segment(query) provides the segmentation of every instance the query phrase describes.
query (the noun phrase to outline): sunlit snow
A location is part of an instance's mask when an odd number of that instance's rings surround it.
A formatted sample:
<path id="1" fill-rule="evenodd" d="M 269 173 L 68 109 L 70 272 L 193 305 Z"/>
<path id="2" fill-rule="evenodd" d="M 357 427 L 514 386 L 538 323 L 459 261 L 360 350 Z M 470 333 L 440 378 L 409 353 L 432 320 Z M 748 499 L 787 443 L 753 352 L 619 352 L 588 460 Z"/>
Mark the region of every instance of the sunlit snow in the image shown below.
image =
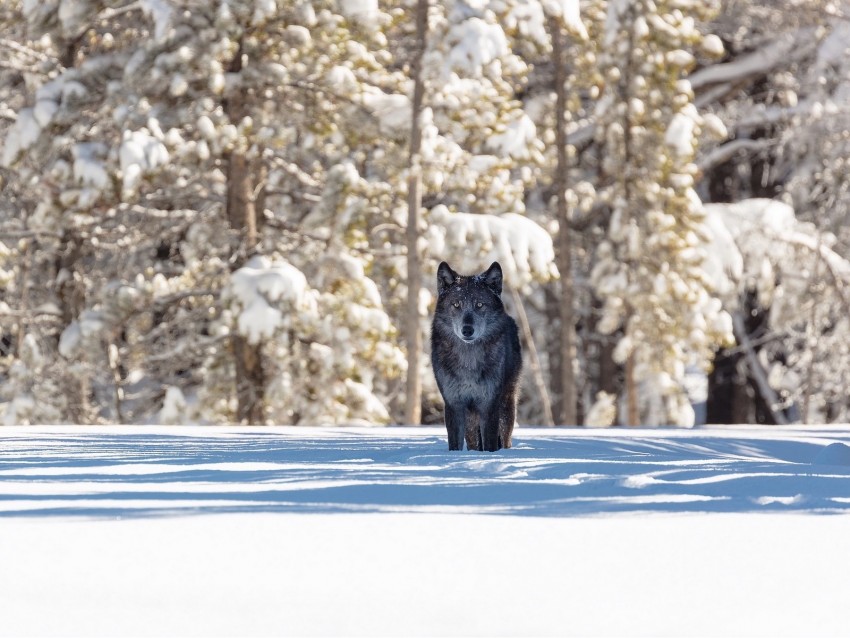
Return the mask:
<path id="1" fill-rule="evenodd" d="M 443 428 L 342 428 L 124 427 L 7 427 L 0 430 L 0 545 L 2 634 L 107 636 L 118 633 L 210 635 L 838 635 L 846 628 L 843 610 L 850 590 L 845 574 L 850 562 L 843 548 L 850 526 L 850 427 L 768 428 L 749 426 L 687 430 L 618 429 L 608 430 L 518 428 L 513 449 L 494 453 L 448 453 Z M 468 592 L 509 592 L 498 613 L 465 613 Z"/>

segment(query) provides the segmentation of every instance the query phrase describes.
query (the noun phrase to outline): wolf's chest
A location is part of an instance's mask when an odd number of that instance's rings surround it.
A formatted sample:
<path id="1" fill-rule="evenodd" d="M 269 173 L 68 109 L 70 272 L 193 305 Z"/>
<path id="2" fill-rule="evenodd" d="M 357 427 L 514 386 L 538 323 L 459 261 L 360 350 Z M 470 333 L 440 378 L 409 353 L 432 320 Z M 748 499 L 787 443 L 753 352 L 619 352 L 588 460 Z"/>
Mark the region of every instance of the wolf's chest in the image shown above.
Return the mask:
<path id="1" fill-rule="evenodd" d="M 472 403 L 487 402 L 493 399 L 497 393 L 503 364 L 496 358 L 486 356 L 484 352 L 467 355 L 454 360 L 453 365 L 435 367 L 435 373 L 445 400 L 451 403 Z"/>

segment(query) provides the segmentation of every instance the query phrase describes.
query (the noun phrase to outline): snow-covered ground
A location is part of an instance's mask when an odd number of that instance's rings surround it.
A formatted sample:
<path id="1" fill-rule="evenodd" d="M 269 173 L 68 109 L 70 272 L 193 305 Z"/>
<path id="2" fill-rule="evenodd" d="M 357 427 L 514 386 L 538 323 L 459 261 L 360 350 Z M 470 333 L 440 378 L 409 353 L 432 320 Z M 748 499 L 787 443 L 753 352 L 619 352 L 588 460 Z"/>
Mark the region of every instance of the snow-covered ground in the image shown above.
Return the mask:
<path id="1" fill-rule="evenodd" d="M 514 449 L 493 453 L 447 453 L 444 432 L 437 428 L 337 428 L 91 427 L 0 427 L 0 635 L 746 635 L 850 635 L 846 611 L 850 583 L 850 427 L 653 429 L 517 429 Z"/>

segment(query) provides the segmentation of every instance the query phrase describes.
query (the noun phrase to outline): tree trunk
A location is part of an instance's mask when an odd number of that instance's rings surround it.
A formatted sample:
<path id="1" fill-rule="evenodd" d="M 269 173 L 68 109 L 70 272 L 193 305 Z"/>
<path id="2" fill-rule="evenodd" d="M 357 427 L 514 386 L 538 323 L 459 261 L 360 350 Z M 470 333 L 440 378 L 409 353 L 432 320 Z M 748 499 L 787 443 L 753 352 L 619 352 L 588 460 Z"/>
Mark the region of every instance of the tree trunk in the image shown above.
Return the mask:
<path id="1" fill-rule="evenodd" d="M 553 46 L 556 98 L 556 137 L 557 165 L 555 179 L 558 229 L 556 261 L 560 274 L 560 358 L 561 396 L 558 420 L 561 424 L 570 425 L 576 424 L 576 389 L 574 369 L 575 343 L 574 294 L 572 272 L 572 252 L 566 191 L 568 183 L 568 166 L 566 131 L 566 87 L 567 75 L 564 57 L 564 36 L 561 24 L 555 17 L 549 16 L 549 25 Z"/>
<path id="2" fill-rule="evenodd" d="M 546 339 L 544 346 L 547 355 L 548 367 L 547 365 L 552 414 L 557 416 L 559 420 L 562 412 L 562 397 L 563 385 L 561 369 L 561 341 L 560 328 L 551 339 Z M 546 322 L 550 326 L 560 326 L 560 295 L 559 288 L 560 282 L 553 282 L 543 286 Z"/>
<path id="3" fill-rule="evenodd" d="M 742 346 L 750 373 L 761 396 L 775 424 L 786 426 L 789 422 L 781 407 L 781 401 L 769 383 L 767 374 L 749 337 L 744 320 L 739 312 L 732 313 L 733 328 L 736 340 Z"/>
<path id="4" fill-rule="evenodd" d="M 231 338 L 231 345 L 236 365 L 236 389 L 237 403 L 236 422 L 244 424 L 263 424 L 265 420 L 265 377 L 260 346 L 249 343 L 245 337 L 234 334 Z"/>
<path id="5" fill-rule="evenodd" d="M 239 244 L 235 249 L 240 253 L 234 264 L 237 269 L 256 248 L 258 241 L 258 224 L 252 164 L 244 149 L 237 148 L 228 155 L 226 213 L 230 227 L 241 235 Z M 231 337 L 231 346 L 235 364 L 235 388 L 237 401 L 236 422 L 246 424 L 262 424 L 265 420 L 265 388 L 266 382 L 260 344 L 252 344 L 243 336 L 234 333 Z M 225 110 L 231 122 L 238 124 L 247 113 L 244 95 L 238 91 L 232 91 L 225 102 Z M 242 47 L 241 43 L 228 70 L 232 73 L 242 72 Z"/>
<path id="6" fill-rule="evenodd" d="M 623 193 L 627 208 L 624 223 L 629 223 L 628 215 L 636 215 L 640 208 L 635 201 L 632 185 L 635 180 L 634 167 L 640 161 L 635 155 L 632 148 L 631 89 L 631 84 L 636 73 L 634 58 L 635 44 L 634 29 L 637 8 L 635 3 L 631 2 L 626 9 L 624 20 L 629 25 L 627 50 L 629 54 L 625 70 L 621 77 L 619 84 L 620 99 L 625 106 L 623 132 L 623 150 L 624 154 L 622 170 Z M 635 376 L 635 355 L 633 351 L 627 359 L 625 369 L 626 407 L 626 425 L 639 426 L 640 418 L 637 391 L 637 380 Z M 626 336 L 629 332 L 628 316 L 635 311 L 630 306 L 624 323 Z M 634 264 L 630 256 L 626 259 L 630 273 L 635 271 Z"/>
<path id="7" fill-rule="evenodd" d="M 411 69 L 414 82 L 411 119 L 411 135 L 409 151 L 408 214 L 406 237 L 407 251 L 407 269 L 408 283 L 406 337 L 408 365 L 406 384 L 406 396 L 405 421 L 410 424 L 419 424 L 421 420 L 421 402 L 422 386 L 421 379 L 422 333 L 420 327 L 419 304 L 419 296 L 421 288 L 421 266 L 417 247 L 419 236 L 418 224 L 422 198 L 421 167 L 420 163 L 421 133 L 420 117 L 424 99 L 424 79 L 422 75 L 422 60 L 426 46 L 427 26 L 428 0 L 418 0 L 416 10 L 416 48 Z"/>
<path id="8" fill-rule="evenodd" d="M 258 235 L 257 220 L 254 198 L 254 187 L 249 161 L 244 152 L 240 151 L 234 151 L 229 154 L 227 200 L 227 215 L 229 223 L 232 229 L 241 231 L 241 247 L 247 255 L 256 247 Z"/>
<path id="9" fill-rule="evenodd" d="M 625 379 L 627 406 L 626 421 L 625 425 L 636 426 L 640 424 L 640 417 L 638 404 L 637 387 L 634 368 L 634 352 L 627 359 L 625 370 Z"/>
<path id="10" fill-rule="evenodd" d="M 61 241 L 62 249 L 55 262 L 56 272 L 56 293 L 61 310 L 63 327 L 69 326 L 79 315 L 85 307 L 85 291 L 77 275 L 77 264 L 82 258 L 82 242 L 79 236 L 67 227 L 63 232 Z M 91 423 L 92 419 L 89 401 L 90 386 L 88 368 L 77 365 L 75 370 L 71 371 L 65 368 L 62 381 L 67 403 L 67 418 L 74 423 Z"/>
<path id="11" fill-rule="evenodd" d="M 543 412 L 543 424 L 549 427 L 555 426 L 549 395 L 543 375 L 537 349 L 533 337 L 525 308 L 521 298 L 517 290 L 511 286 L 510 290 L 520 327 L 529 357 L 529 365 L 534 383 L 539 395 Z"/>

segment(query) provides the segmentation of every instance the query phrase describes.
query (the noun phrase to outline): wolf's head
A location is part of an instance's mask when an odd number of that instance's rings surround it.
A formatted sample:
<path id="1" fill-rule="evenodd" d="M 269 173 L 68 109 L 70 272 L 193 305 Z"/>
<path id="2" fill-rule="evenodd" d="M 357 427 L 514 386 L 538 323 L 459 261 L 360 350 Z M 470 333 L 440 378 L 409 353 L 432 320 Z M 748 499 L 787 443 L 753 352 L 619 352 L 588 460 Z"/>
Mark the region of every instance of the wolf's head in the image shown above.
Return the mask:
<path id="1" fill-rule="evenodd" d="M 435 326 L 449 328 L 458 338 L 467 343 L 471 343 L 485 338 L 499 328 L 499 318 L 504 315 L 504 308 L 500 297 L 502 290 L 502 272 L 499 262 L 494 262 L 485 272 L 471 276 L 462 276 L 455 272 L 446 262 L 441 262 L 437 272 L 438 294 L 437 307 L 434 320 Z"/>

